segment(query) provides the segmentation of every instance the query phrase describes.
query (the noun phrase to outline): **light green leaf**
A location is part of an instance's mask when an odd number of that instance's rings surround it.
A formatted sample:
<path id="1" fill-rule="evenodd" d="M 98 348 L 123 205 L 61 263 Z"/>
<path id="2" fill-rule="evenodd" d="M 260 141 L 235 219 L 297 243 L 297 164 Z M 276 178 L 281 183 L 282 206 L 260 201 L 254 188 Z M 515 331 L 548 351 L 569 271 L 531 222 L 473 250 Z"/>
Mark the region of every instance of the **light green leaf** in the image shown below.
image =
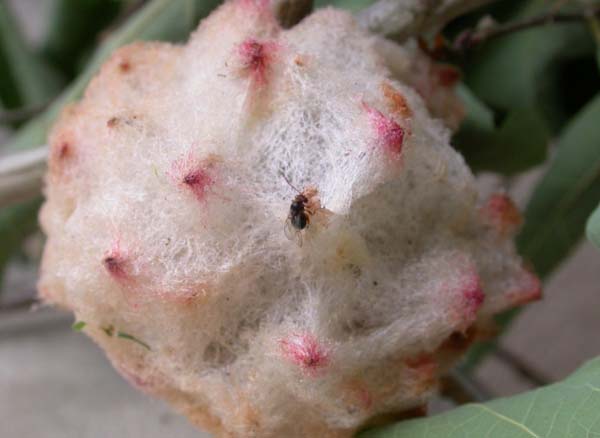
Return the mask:
<path id="1" fill-rule="evenodd" d="M 328 6 L 333 6 L 339 8 L 344 9 L 355 12 L 366 7 L 370 5 L 375 0 L 315 0 L 315 8 L 320 8 Z"/>
<path id="2" fill-rule="evenodd" d="M 90 80 L 96 73 L 104 61 L 113 53 L 116 48 L 137 40 L 157 40 L 178 41 L 186 37 L 192 29 L 188 26 L 192 22 L 196 23 L 199 18 L 209 13 L 219 2 L 218 0 L 153 0 L 134 16 L 129 19 L 125 25 L 116 32 L 102 44 L 90 62 L 88 66 L 78 79 L 63 92 L 58 100 L 43 114 L 29 123 L 15 135 L 7 147 L 12 150 L 38 146 L 45 143 L 48 130 L 65 105 L 79 98 Z M 188 15 L 191 10 L 197 15 L 192 19 Z M 194 7 L 190 9 L 191 1 Z"/>
<path id="3" fill-rule="evenodd" d="M 151 349 L 149 345 L 134 336 L 124 332 L 118 331 L 117 333 L 117 337 L 123 339 L 129 340 L 134 342 L 148 350 L 151 351 Z"/>
<path id="4" fill-rule="evenodd" d="M 518 245 L 522 255 L 533 264 L 537 273 L 543 277 L 550 273 L 568 254 L 581 239 L 587 219 L 600 200 L 600 130 L 598 124 L 600 120 L 600 93 L 582 109 L 568 124 L 559 138 L 556 154 L 549 168 L 536 187 L 525 211 L 525 225 L 518 237 Z"/>
<path id="5" fill-rule="evenodd" d="M 593 213 L 588 220 L 587 225 L 587 235 L 589 240 L 599 248 L 600 248 L 600 204 Z"/>
<path id="6" fill-rule="evenodd" d="M 468 404 L 445 413 L 427 418 L 401 422 L 391 426 L 367 431 L 359 435 L 360 438 L 541 438 L 579 438 L 600 436 L 600 357 L 589 362 L 564 381 L 533 391 L 513 397 L 499 399 L 483 404 Z"/>
<path id="7" fill-rule="evenodd" d="M 78 332 L 83 330 L 86 326 L 88 324 L 84 321 L 78 321 L 74 323 L 73 323 L 71 327 L 73 331 L 74 331 Z"/>

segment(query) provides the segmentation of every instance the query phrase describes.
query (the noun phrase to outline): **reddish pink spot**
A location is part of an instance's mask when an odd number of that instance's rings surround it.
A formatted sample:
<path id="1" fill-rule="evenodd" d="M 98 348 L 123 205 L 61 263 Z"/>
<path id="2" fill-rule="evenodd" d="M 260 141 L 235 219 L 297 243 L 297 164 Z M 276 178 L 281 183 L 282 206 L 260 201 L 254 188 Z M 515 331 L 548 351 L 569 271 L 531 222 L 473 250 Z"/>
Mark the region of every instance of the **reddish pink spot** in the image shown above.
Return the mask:
<path id="1" fill-rule="evenodd" d="M 199 201 L 204 199 L 209 188 L 214 182 L 213 178 L 203 169 L 196 169 L 185 175 L 182 182 L 191 190 Z"/>
<path id="2" fill-rule="evenodd" d="M 134 387 L 144 392 L 148 393 L 151 388 L 153 384 L 150 380 L 143 379 L 142 377 L 121 365 L 116 365 L 115 367 L 118 372 L 126 381 Z"/>
<path id="3" fill-rule="evenodd" d="M 58 159 L 63 160 L 71 155 L 71 153 L 72 153 L 70 144 L 66 141 L 64 141 L 60 143 L 58 150 Z"/>
<path id="4" fill-rule="evenodd" d="M 477 316 L 477 313 L 484 301 L 485 297 L 481 286 L 479 277 L 476 273 L 467 278 L 463 287 L 462 298 L 462 304 L 464 308 L 465 330 L 474 322 Z"/>
<path id="5" fill-rule="evenodd" d="M 518 209 L 509 196 L 503 193 L 497 193 L 492 195 L 481 209 L 482 214 L 485 220 L 497 230 L 502 235 L 508 234 L 516 231 L 522 222 L 522 218 Z"/>
<path id="6" fill-rule="evenodd" d="M 301 367 L 311 375 L 315 375 L 318 370 L 328 365 L 329 361 L 329 352 L 310 334 L 292 334 L 287 338 L 279 341 L 280 347 L 283 353 L 288 359 Z"/>
<path id="7" fill-rule="evenodd" d="M 516 288 L 508 292 L 508 298 L 512 305 L 523 305 L 541 299 L 542 295 L 542 286 L 538 277 L 534 273 L 523 267 L 521 284 Z"/>
<path id="8" fill-rule="evenodd" d="M 123 73 L 127 73 L 131 71 L 132 67 L 131 63 L 126 59 L 122 60 L 121 60 L 118 65 L 119 70 Z"/>
<path id="9" fill-rule="evenodd" d="M 191 152 L 188 155 L 174 162 L 172 166 L 171 176 L 176 183 L 193 194 L 198 201 L 205 201 L 208 194 L 216 182 L 216 168 L 221 159 L 214 155 L 210 155 L 203 160 L 198 160 Z"/>
<path id="10" fill-rule="evenodd" d="M 387 117 L 376 109 L 363 102 L 363 107 L 367 113 L 375 130 L 379 142 L 390 154 L 396 158 L 398 158 L 402 151 L 405 132 L 401 126 L 392 119 Z"/>
<path id="11" fill-rule="evenodd" d="M 266 84 L 271 68 L 272 63 L 275 57 L 279 46 L 274 42 L 260 42 L 253 38 L 248 38 L 238 46 L 238 50 L 241 60 L 242 70 L 249 75 L 257 86 L 262 86 Z"/>
<path id="12" fill-rule="evenodd" d="M 113 244 L 111 250 L 107 252 L 102 260 L 105 269 L 114 279 L 121 281 L 125 281 L 130 279 L 130 275 L 129 271 L 130 269 L 128 257 L 121 247 L 120 240 L 116 239 Z"/>
<path id="13" fill-rule="evenodd" d="M 127 276 L 125 269 L 125 260 L 121 259 L 118 255 L 108 255 L 103 259 L 103 263 L 107 271 L 114 277 L 120 279 L 125 279 Z"/>

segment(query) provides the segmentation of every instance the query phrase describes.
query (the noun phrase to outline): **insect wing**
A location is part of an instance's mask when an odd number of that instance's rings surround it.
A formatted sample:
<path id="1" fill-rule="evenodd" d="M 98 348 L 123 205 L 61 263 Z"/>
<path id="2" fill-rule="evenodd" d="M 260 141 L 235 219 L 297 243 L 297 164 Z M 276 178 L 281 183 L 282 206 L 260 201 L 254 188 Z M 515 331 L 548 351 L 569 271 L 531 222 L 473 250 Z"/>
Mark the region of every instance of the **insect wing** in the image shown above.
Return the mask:
<path id="1" fill-rule="evenodd" d="M 303 239 L 302 238 L 302 232 L 293 226 L 290 218 L 289 218 L 285 221 L 284 228 L 284 233 L 286 237 L 290 240 L 294 241 L 299 245 L 297 246 L 302 246 Z"/>

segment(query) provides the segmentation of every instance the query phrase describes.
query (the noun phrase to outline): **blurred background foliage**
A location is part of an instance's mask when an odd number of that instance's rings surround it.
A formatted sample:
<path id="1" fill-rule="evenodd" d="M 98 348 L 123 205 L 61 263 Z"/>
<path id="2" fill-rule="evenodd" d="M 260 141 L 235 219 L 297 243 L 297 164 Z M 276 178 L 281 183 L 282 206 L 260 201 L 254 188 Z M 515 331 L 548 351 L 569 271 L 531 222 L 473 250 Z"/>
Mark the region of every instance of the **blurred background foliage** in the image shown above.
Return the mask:
<path id="1" fill-rule="evenodd" d="M 498 0 L 474 12 L 455 19 L 442 30 L 444 41 L 436 56 L 439 61 L 456 65 L 463 74 L 458 90 L 466 109 L 466 118 L 453 139 L 454 146 L 461 151 L 475 172 L 492 172 L 501 175 L 508 186 L 516 176 L 537 167 L 543 168 L 543 175 L 535 187 L 525 211 L 525 224 L 518 238 L 518 249 L 543 279 L 564 261 L 583 236 L 587 221 L 587 233 L 593 242 L 600 245 L 600 211 L 592 215 L 600 200 L 600 28 L 598 22 L 598 1 Z M 63 105 L 80 97 L 87 83 L 101 64 L 116 47 L 138 40 L 183 41 L 200 20 L 219 4 L 218 0 L 50 0 L 43 2 L 48 21 L 40 44 L 34 45 L 26 38 L 22 25 L 6 2 L 0 2 L 0 124 L 12 137 L 0 150 L 0 155 L 45 144 L 48 130 Z M 0 274 L 10 262 L 23 257 L 23 242 L 37 231 L 36 215 L 41 202 L 40 198 L 0 210 Z M 315 7 L 332 5 L 355 11 L 370 5 L 370 0 L 316 0 Z M 475 347 L 464 368 L 471 370 L 494 345 L 484 344 Z M 465 38 L 486 29 L 507 30 L 476 43 Z M 528 22 L 533 17 L 547 18 L 543 22 L 511 29 L 511 25 Z M 512 312 L 499 316 L 498 323 L 504 327 L 517 313 Z M 427 44 L 435 45 L 435 35 L 422 35 Z M 551 17 L 571 17 L 564 20 Z"/>

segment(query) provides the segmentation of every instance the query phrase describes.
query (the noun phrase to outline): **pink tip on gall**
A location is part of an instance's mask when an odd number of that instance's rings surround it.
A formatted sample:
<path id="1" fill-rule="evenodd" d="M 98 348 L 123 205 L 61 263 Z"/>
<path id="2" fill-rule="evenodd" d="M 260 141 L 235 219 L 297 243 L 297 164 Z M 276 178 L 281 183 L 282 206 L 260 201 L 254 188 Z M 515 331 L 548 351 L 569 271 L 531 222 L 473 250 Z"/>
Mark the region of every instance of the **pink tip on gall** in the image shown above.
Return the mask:
<path id="1" fill-rule="evenodd" d="M 119 257 L 115 255 L 107 255 L 103 260 L 104 266 L 109 273 L 114 277 L 118 279 L 127 279 L 127 274 L 125 268 L 125 261 Z"/>
<path id="2" fill-rule="evenodd" d="M 372 125 L 375 130 L 379 144 L 391 155 L 395 158 L 399 158 L 402 152 L 405 133 L 404 129 L 392 119 L 387 117 L 383 113 L 363 102 L 362 105 L 369 117 Z"/>
<path id="3" fill-rule="evenodd" d="M 462 294 L 462 304 L 464 308 L 464 313 L 466 321 L 466 325 L 465 330 L 475 321 L 478 311 L 483 304 L 485 297 L 485 295 L 482 289 L 479 277 L 477 274 L 468 277 L 465 282 Z"/>
<path id="4" fill-rule="evenodd" d="M 542 287 L 541 282 L 535 274 L 528 269 L 524 267 L 522 271 L 520 284 L 512 290 L 508 291 L 507 295 L 512 305 L 523 305 L 538 300 L 542 298 Z"/>
<path id="5" fill-rule="evenodd" d="M 318 370 L 328 365 L 329 361 L 329 353 L 317 340 L 313 335 L 305 333 L 306 334 L 293 334 L 286 338 L 279 341 L 280 348 L 284 356 L 289 360 L 299 366 L 305 371 L 314 376 Z"/>
<path id="6" fill-rule="evenodd" d="M 121 247 L 119 240 L 116 240 L 113 244 L 111 249 L 105 255 L 102 260 L 103 266 L 110 275 L 117 280 L 122 281 L 128 280 L 130 276 L 127 257 Z"/>
<path id="7" fill-rule="evenodd" d="M 394 114 L 404 118 L 408 118 L 412 116 L 412 112 L 409 106 L 405 97 L 388 82 L 384 81 L 380 87 L 387 102 L 387 104 L 392 114 Z"/>
<path id="8" fill-rule="evenodd" d="M 495 193 L 488 199 L 486 203 L 481 209 L 481 213 L 485 221 L 502 235 L 506 235 L 514 232 L 518 229 L 522 222 L 521 214 L 516 206 L 509 196 L 503 193 Z"/>
<path id="9" fill-rule="evenodd" d="M 238 47 L 238 53 L 240 60 L 242 72 L 246 73 L 257 86 L 264 86 L 267 82 L 273 61 L 279 46 L 274 42 L 260 42 L 253 38 L 246 38 Z"/>
<path id="10" fill-rule="evenodd" d="M 208 194 L 216 182 L 216 168 L 221 159 L 215 155 L 210 155 L 204 159 L 200 160 L 195 157 L 191 152 L 184 157 L 174 162 L 170 173 L 173 180 L 181 187 L 193 194 L 198 201 L 205 201 Z"/>

